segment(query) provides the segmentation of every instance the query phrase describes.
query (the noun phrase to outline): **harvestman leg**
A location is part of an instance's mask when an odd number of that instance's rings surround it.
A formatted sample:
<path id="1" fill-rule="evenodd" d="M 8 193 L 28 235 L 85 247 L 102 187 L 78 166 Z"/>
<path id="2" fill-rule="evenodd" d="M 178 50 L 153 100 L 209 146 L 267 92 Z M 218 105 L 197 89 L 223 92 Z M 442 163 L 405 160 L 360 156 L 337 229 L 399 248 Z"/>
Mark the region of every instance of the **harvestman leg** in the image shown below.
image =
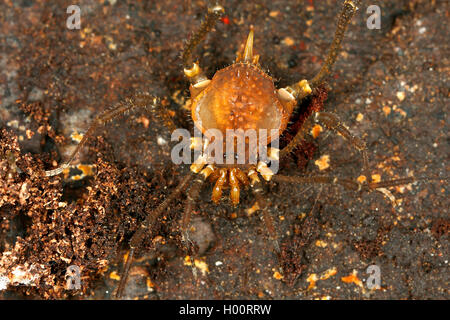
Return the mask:
<path id="1" fill-rule="evenodd" d="M 384 188 L 404 185 L 420 181 L 448 180 L 448 177 L 422 177 L 418 178 L 412 177 L 402 178 L 377 182 L 370 182 L 366 184 L 361 184 L 357 182 L 350 179 L 345 178 L 341 178 L 330 176 L 311 176 L 307 177 L 295 176 L 286 176 L 277 174 L 272 177 L 272 181 L 277 182 L 289 183 L 298 184 L 319 184 L 338 185 L 343 187 L 347 190 L 358 192 L 359 191 L 365 192 L 369 192 L 375 190 L 379 188 Z"/>
<path id="2" fill-rule="evenodd" d="M 318 74 L 311 80 L 302 80 L 292 85 L 285 88 L 284 89 L 290 93 L 293 97 L 299 101 L 308 95 L 316 88 L 321 85 L 326 78 L 330 73 L 341 47 L 341 43 L 344 37 L 345 32 L 357 9 L 355 3 L 358 4 L 359 0 L 345 0 L 338 22 L 333 41 L 330 47 L 325 61 Z"/>
<path id="3" fill-rule="evenodd" d="M 218 4 L 209 8 L 205 19 L 198 30 L 192 36 L 187 42 L 182 55 L 185 74 L 193 85 L 199 84 L 208 80 L 197 63 L 192 63 L 192 52 L 205 37 L 214 27 L 219 19 L 224 13 L 224 8 Z M 151 226 L 157 217 L 166 209 L 170 202 L 174 200 L 185 188 L 186 184 L 191 180 L 192 175 L 188 175 L 178 186 L 166 200 L 154 211 L 148 215 L 146 220 L 141 225 L 138 230 L 133 236 L 130 241 L 130 251 L 125 263 L 116 295 L 117 299 L 122 296 L 123 291 L 133 259 L 133 255 L 135 251 L 140 245 L 145 235 L 145 231 Z M 193 186 L 189 190 L 185 208 L 182 220 L 182 225 L 183 241 L 189 244 L 188 228 L 193 206 L 199 193 L 204 180 L 195 179 Z M 191 264 L 195 275 L 195 267 L 191 258 Z M 171 131 L 175 130 L 175 127 Z"/>
<path id="4" fill-rule="evenodd" d="M 183 178 L 183 179 L 169 196 L 153 211 L 149 213 L 143 223 L 139 227 L 130 240 L 130 250 L 125 262 L 123 270 L 121 274 L 120 281 L 116 294 L 117 299 L 121 297 L 123 292 L 131 265 L 133 260 L 133 256 L 135 252 L 140 246 L 150 227 L 154 224 L 156 220 L 167 208 L 169 204 L 173 201 L 185 190 L 187 185 L 193 176 L 189 174 Z"/>
<path id="5" fill-rule="evenodd" d="M 134 97 L 127 99 L 110 109 L 97 116 L 92 123 L 80 142 L 70 156 L 68 160 L 57 168 L 52 170 L 45 171 L 45 176 L 54 176 L 63 172 L 70 164 L 81 149 L 99 126 L 105 125 L 110 121 L 136 108 L 144 108 L 150 111 L 162 119 L 165 124 L 171 132 L 176 129 L 175 125 L 172 120 L 166 109 L 162 108 L 158 103 L 157 98 L 147 93 L 139 93 Z"/>
<path id="6" fill-rule="evenodd" d="M 312 127 L 312 123 L 318 123 L 340 135 L 346 140 L 350 142 L 354 148 L 355 148 L 361 153 L 363 160 L 363 172 L 367 179 L 370 179 L 369 171 L 368 158 L 366 144 L 359 138 L 353 135 L 342 123 L 337 115 L 327 112 L 316 112 L 310 116 L 302 127 L 288 145 L 280 151 L 280 159 L 284 157 L 294 150 L 294 149 L 306 139 Z"/>
<path id="7" fill-rule="evenodd" d="M 262 211 L 264 222 L 270 238 L 271 239 L 276 253 L 278 258 L 279 262 L 281 261 L 281 253 L 280 246 L 278 240 L 278 234 L 276 231 L 274 220 L 269 211 L 268 210 L 268 205 L 266 201 L 263 196 L 263 190 L 262 183 L 259 181 L 253 185 L 252 189 L 251 189 L 257 201 L 258 205 Z M 280 269 L 281 267 L 281 263 L 279 263 Z"/>
<path id="8" fill-rule="evenodd" d="M 352 180 L 343 178 L 323 176 L 304 177 L 294 176 L 285 176 L 277 174 L 272 176 L 272 181 L 297 184 L 328 184 L 339 185 L 348 190 L 357 191 L 363 190 L 364 191 L 369 191 L 378 188 L 407 184 L 415 181 L 414 177 L 376 183 L 371 183 L 367 185 L 362 185 Z M 262 211 L 264 221 L 275 250 L 279 261 L 280 271 L 283 272 L 281 268 L 281 251 L 278 240 L 278 235 L 275 229 L 273 217 L 270 214 L 267 207 L 267 202 L 262 195 L 263 193 L 262 183 L 258 180 L 253 186 L 252 190 Z"/>
<path id="9" fill-rule="evenodd" d="M 294 176 L 288 176 L 277 174 L 272 176 L 271 181 L 282 183 L 287 183 L 299 185 L 307 184 L 312 185 L 318 184 L 323 185 L 335 185 L 340 186 L 347 190 L 357 192 L 369 192 L 378 189 L 409 184 L 417 181 L 448 180 L 448 177 L 438 178 L 440 177 L 431 178 L 427 177 L 419 178 L 410 177 L 378 182 L 370 182 L 366 184 L 361 184 L 351 179 L 341 178 L 330 176 L 312 176 L 308 177 Z M 257 182 L 252 190 L 263 213 L 264 220 L 278 257 L 281 272 L 283 272 L 281 265 L 281 252 L 276 231 L 275 230 L 273 217 L 270 214 L 267 209 L 267 203 L 262 194 L 263 190 L 260 182 Z"/>
<path id="10" fill-rule="evenodd" d="M 188 192 L 183 214 L 181 226 L 182 236 L 183 241 L 189 251 L 191 241 L 189 235 L 189 227 L 191 216 L 195 203 L 198 198 L 202 187 L 205 181 L 205 176 L 200 176 L 202 177 L 197 176 Z M 189 253 L 190 261 L 194 277 L 196 277 L 196 271 L 194 263 L 193 254 Z"/>
<path id="11" fill-rule="evenodd" d="M 341 43 L 344 37 L 345 32 L 357 9 L 356 5 L 359 1 L 345 0 L 338 22 L 337 27 L 333 41 L 329 49 L 328 54 L 322 67 L 318 74 L 311 80 L 302 80 L 281 90 L 284 90 L 291 94 L 293 99 L 299 101 L 308 95 L 316 88 L 321 85 L 326 78 L 330 73 L 341 47 Z M 309 118 L 291 141 L 284 149 L 280 151 L 280 159 L 284 157 L 295 149 L 307 136 L 311 128 L 311 124 L 315 122 L 322 124 L 327 128 L 335 132 L 341 134 L 347 140 L 361 153 L 363 160 L 363 172 L 367 179 L 370 179 L 368 164 L 368 158 L 365 143 L 360 139 L 352 135 L 348 129 L 344 126 L 337 116 L 331 113 L 320 112 L 312 114 Z"/>
<path id="12" fill-rule="evenodd" d="M 192 54 L 195 49 L 206 36 L 215 26 L 218 20 L 221 18 L 225 11 L 223 7 L 218 4 L 208 6 L 208 11 L 204 21 L 202 23 L 199 28 L 190 38 L 187 42 L 184 48 L 182 55 L 184 70 L 185 75 L 189 78 L 190 82 L 194 85 L 204 81 L 208 80 L 201 69 L 198 62 L 192 62 Z"/>

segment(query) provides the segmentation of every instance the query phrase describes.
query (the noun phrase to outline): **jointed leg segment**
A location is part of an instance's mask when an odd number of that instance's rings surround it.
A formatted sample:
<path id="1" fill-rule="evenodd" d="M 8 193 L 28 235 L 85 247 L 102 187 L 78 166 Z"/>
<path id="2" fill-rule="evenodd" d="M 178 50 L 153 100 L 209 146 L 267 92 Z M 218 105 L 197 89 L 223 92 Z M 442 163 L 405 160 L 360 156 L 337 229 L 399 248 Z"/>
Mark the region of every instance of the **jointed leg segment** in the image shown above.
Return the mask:
<path id="1" fill-rule="evenodd" d="M 354 147 L 360 152 L 363 159 L 363 172 L 367 179 L 370 179 L 369 171 L 368 158 L 366 144 L 359 138 L 355 136 L 343 125 L 338 116 L 332 113 L 324 112 L 316 112 L 314 116 L 315 121 L 323 125 L 327 128 L 339 134 L 352 144 L 353 148 Z"/>
<path id="2" fill-rule="evenodd" d="M 349 179 L 341 178 L 326 176 L 312 176 L 308 177 L 294 176 L 287 176 L 276 174 L 272 179 L 273 181 L 278 182 L 290 183 L 299 184 L 326 184 L 339 185 L 343 187 L 348 190 L 355 191 L 361 190 L 361 185 L 357 182 Z"/>
<path id="3" fill-rule="evenodd" d="M 185 204 L 182 220 L 181 227 L 182 235 L 182 239 L 185 244 L 188 251 L 190 251 L 190 247 L 191 241 L 189 235 L 189 225 L 191 218 L 191 216 L 195 203 L 199 196 L 199 194 L 204 183 L 206 178 L 203 176 L 196 175 L 196 177 L 192 185 L 187 194 L 187 198 Z M 194 253 L 189 252 L 191 266 L 194 277 L 198 276 L 197 275 L 194 263 L 194 260 L 192 256 Z"/>
<path id="4" fill-rule="evenodd" d="M 352 134 L 341 122 L 337 115 L 327 112 L 316 112 L 308 118 L 306 122 L 287 146 L 280 151 L 280 159 L 282 158 L 291 152 L 307 138 L 313 123 L 318 123 L 331 130 L 339 134 L 348 141 L 360 152 L 363 159 L 363 173 L 369 180 L 369 171 L 367 150 L 364 141 Z"/>
<path id="5" fill-rule="evenodd" d="M 337 27 L 333 41 L 330 47 L 324 64 L 319 72 L 310 82 L 313 88 L 319 86 L 330 73 L 331 69 L 335 62 L 341 47 L 341 43 L 343 39 L 348 25 L 356 12 L 357 8 L 353 0 L 345 0 L 338 22 Z"/>
<path id="6" fill-rule="evenodd" d="M 189 225 L 193 208 L 198 197 L 202 187 L 205 181 L 204 177 L 196 174 L 196 178 L 193 183 L 187 194 L 187 198 L 183 214 L 181 226 L 183 240 L 188 246 L 190 241 L 188 232 L 189 228 Z"/>
<path id="7" fill-rule="evenodd" d="M 358 191 L 369 192 L 380 188 L 384 188 L 396 186 L 404 185 L 420 181 L 443 180 L 448 180 L 447 176 L 443 178 L 435 177 L 427 177 L 419 178 L 409 177 L 377 182 L 370 182 L 366 184 L 361 184 L 357 182 L 350 179 L 334 177 L 332 176 L 311 176 L 307 177 L 295 176 L 286 176 L 277 174 L 273 176 L 272 181 L 278 182 L 298 184 L 321 184 L 338 185 L 343 187 L 347 190 L 354 191 Z"/>
<path id="8" fill-rule="evenodd" d="M 172 193 L 153 211 L 149 213 L 143 223 L 139 227 L 132 237 L 130 241 L 130 250 L 125 263 L 124 268 L 121 274 L 120 281 L 119 285 L 117 290 L 116 297 L 120 298 L 122 295 L 124 287 L 126 282 L 133 258 L 135 252 L 139 247 L 147 233 L 149 228 L 153 225 L 156 220 L 167 208 L 172 201 L 173 201 L 186 189 L 187 185 L 193 176 L 189 174 L 183 178 L 183 179 Z"/>
<path id="9" fill-rule="evenodd" d="M 259 180 L 257 183 L 253 185 L 252 190 L 255 197 L 257 201 L 258 205 L 262 211 L 264 222 L 265 224 L 276 253 L 279 260 L 281 257 L 281 252 L 278 240 L 278 235 L 276 231 L 273 218 L 267 209 L 268 206 L 266 201 L 263 196 L 263 191 L 262 184 Z"/>
<path id="10" fill-rule="evenodd" d="M 302 80 L 292 85 L 285 88 L 295 99 L 300 100 L 308 95 L 316 88 L 321 85 L 327 76 L 329 75 L 338 55 L 344 35 L 348 25 L 356 12 L 357 8 L 355 4 L 356 0 L 345 0 L 338 22 L 337 27 L 333 41 L 329 49 L 328 54 L 322 67 L 318 74 L 310 81 Z"/>
<path id="11" fill-rule="evenodd" d="M 182 58 L 184 67 L 184 72 L 185 74 L 193 84 L 198 83 L 207 79 L 200 67 L 198 63 L 192 61 L 192 54 L 194 50 L 198 45 L 215 26 L 217 22 L 224 13 L 225 11 L 223 7 L 217 4 L 208 8 L 208 12 L 205 19 L 202 23 L 200 27 L 192 36 L 187 42 L 185 46 L 182 54 Z"/>
<path id="12" fill-rule="evenodd" d="M 87 141 L 93 134 L 98 127 L 106 124 L 117 117 L 137 108 L 143 108 L 148 109 L 160 117 L 171 132 L 176 129 L 175 125 L 166 110 L 161 107 L 158 103 L 157 98 L 147 93 L 139 93 L 134 98 L 130 98 L 97 116 L 85 134 L 80 142 L 72 153 L 67 161 L 56 169 L 45 171 L 45 176 L 54 176 L 63 172 L 70 164 Z"/>

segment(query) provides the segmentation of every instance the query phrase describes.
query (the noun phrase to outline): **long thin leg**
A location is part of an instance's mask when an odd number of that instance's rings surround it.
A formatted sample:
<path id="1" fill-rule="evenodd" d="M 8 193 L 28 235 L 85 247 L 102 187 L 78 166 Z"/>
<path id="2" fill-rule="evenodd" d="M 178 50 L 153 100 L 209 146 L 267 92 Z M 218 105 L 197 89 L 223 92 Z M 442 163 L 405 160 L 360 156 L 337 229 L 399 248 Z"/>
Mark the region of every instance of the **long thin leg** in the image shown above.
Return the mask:
<path id="1" fill-rule="evenodd" d="M 363 159 L 363 172 L 366 177 L 368 182 L 370 180 L 368 160 L 367 149 L 365 142 L 359 138 L 355 136 L 343 125 L 338 116 L 332 113 L 326 112 L 318 112 L 314 114 L 315 121 L 323 125 L 327 128 L 339 134 L 352 144 L 354 148 L 355 148 L 360 152 Z"/>
<path id="2" fill-rule="evenodd" d="M 444 180 L 448 180 L 448 177 L 423 177 L 419 178 L 409 177 L 377 182 L 371 182 L 364 185 L 350 179 L 334 177 L 330 176 L 312 176 L 308 177 L 292 176 L 286 176 L 277 174 L 272 177 L 272 181 L 278 182 L 298 184 L 320 184 L 339 185 L 343 187 L 348 190 L 355 191 L 363 191 L 368 192 L 380 188 L 384 188 L 408 184 L 420 181 Z"/>
<path id="3" fill-rule="evenodd" d="M 311 129 L 312 129 L 314 122 L 314 117 L 315 116 L 311 115 L 305 121 L 294 137 L 279 153 L 279 159 L 281 160 L 292 152 L 300 145 L 305 141 L 309 139 L 309 134 Z"/>
<path id="4" fill-rule="evenodd" d="M 206 79 L 198 63 L 192 61 L 192 54 L 194 50 L 199 44 L 206 36 L 215 26 L 218 20 L 221 18 L 225 11 L 223 7 L 216 3 L 215 5 L 209 6 L 207 14 L 204 20 L 197 31 L 192 35 L 186 43 L 183 51 L 182 56 L 184 71 L 186 75 L 193 84 L 197 83 L 202 81 Z"/>
<path id="5" fill-rule="evenodd" d="M 329 176 L 311 176 L 307 177 L 293 176 L 286 176 L 277 174 L 272 177 L 272 181 L 279 182 L 298 184 L 326 184 L 339 185 L 343 187 L 348 190 L 356 191 L 361 190 L 361 185 L 357 182 L 349 179 L 333 177 Z"/>
<path id="6" fill-rule="evenodd" d="M 300 100 L 308 95 L 316 88 L 322 84 L 325 79 L 330 73 L 341 47 L 341 43 L 344 37 L 345 32 L 357 9 L 358 0 L 346 0 L 343 5 L 342 11 L 341 11 L 333 41 L 329 49 L 328 54 L 322 67 L 318 74 L 310 81 L 302 80 L 292 85 L 284 88 L 289 92 L 297 99 Z"/>
<path id="7" fill-rule="evenodd" d="M 345 0 L 338 22 L 333 42 L 329 49 L 325 62 L 322 67 L 318 74 L 311 80 L 311 85 L 313 88 L 319 86 L 330 73 L 331 69 L 335 62 L 341 47 L 341 43 L 344 37 L 348 25 L 352 19 L 357 10 L 356 6 L 352 0 Z"/>
<path id="8" fill-rule="evenodd" d="M 266 226 L 269 236 L 272 242 L 279 261 L 280 270 L 282 273 L 281 266 L 281 251 L 280 246 L 278 240 L 278 234 L 276 231 L 275 224 L 273 218 L 268 210 L 268 206 L 266 201 L 263 196 L 263 192 L 262 183 L 258 180 L 253 186 L 252 191 L 257 201 L 258 205 L 262 211 L 264 222 Z"/>
<path id="9" fill-rule="evenodd" d="M 295 136 L 285 148 L 280 151 L 280 158 L 284 157 L 292 151 L 307 138 L 313 123 L 319 123 L 338 134 L 351 143 L 353 147 L 357 149 L 360 152 L 363 159 L 363 172 L 369 182 L 370 177 L 369 172 L 368 158 L 366 144 L 359 138 L 353 135 L 341 122 L 337 115 L 327 112 L 317 112 L 312 115 L 309 118 Z"/>
<path id="10" fill-rule="evenodd" d="M 148 230 L 154 223 L 159 216 L 166 210 L 170 203 L 176 199 L 183 190 L 185 190 L 187 185 L 193 176 L 189 174 L 185 176 L 175 189 L 155 210 L 149 213 L 144 221 L 139 227 L 130 240 L 130 251 L 128 255 L 120 278 L 120 282 L 116 293 L 116 297 L 119 298 L 121 297 L 124 289 L 135 251 L 138 249 L 142 241 L 147 234 Z"/>
<path id="11" fill-rule="evenodd" d="M 189 250 L 190 245 L 191 241 L 189 235 L 189 225 L 194 205 L 198 198 L 202 187 L 205 181 L 205 176 L 197 176 L 188 192 L 182 219 L 181 227 L 182 233 L 182 237 L 183 241 L 188 249 Z M 190 260 L 193 274 L 196 278 L 196 271 L 193 258 L 191 253 L 189 253 Z"/>
<path id="12" fill-rule="evenodd" d="M 57 175 L 64 171 L 70 164 L 81 149 L 99 126 L 105 125 L 110 121 L 121 115 L 122 115 L 136 108 L 145 108 L 160 117 L 171 132 L 176 129 L 176 127 L 167 111 L 158 104 L 157 98 L 147 93 L 139 93 L 134 97 L 130 98 L 120 103 L 112 108 L 105 111 L 96 117 L 78 145 L 72 153 L 68 160 L 56 169 L 45 171 L 45 176 L 52 176 Z"/>

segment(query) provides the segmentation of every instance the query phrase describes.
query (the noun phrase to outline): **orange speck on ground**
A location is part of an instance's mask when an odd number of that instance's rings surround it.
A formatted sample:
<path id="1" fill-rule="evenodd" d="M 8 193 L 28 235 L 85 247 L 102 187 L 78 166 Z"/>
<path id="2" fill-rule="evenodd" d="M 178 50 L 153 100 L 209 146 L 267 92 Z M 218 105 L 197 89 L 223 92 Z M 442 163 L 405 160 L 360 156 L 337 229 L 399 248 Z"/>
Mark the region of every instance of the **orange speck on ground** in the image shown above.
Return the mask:
<path id="1" fill-rule="evenodd" d="M 373 174 L 372 177 L 373 182 L 377 183 L 381 181 L 381 176 L 378 174 Z"/>
<path id="2" fill-rule="evenodd" d="M 356 118 L 357 119 L 355 120 L 359 122 L 363 120 L 364 116 L 363 114 L 359 113 L 358 114 Z"/>
<path id="3" fill-rule="evenodd" d="M 116 271 L 114 271 L 110 273 L 109 277 L 110 279 L 119 281 L 120 280 L 120 276 L 118 275 Z"/>
<path id="4" fill-rule="evenodd" d="M 324 274 L 320 277 L 320 280 L 325 280 L 337 274 L 337 270 L 334 266 L 333 268 L 326 270 Z"/>
<path id="5" fill-rule="evenodd" d="M 154 237 L 152 241 L 153 243 L 154 244 L 158 242 L 163 242 L 163 237 L 160 235 L 156 235 L 158 236 Z"/>
<path id="6" fill-rule="evenodd" d="M 310 290 L 314 288 L 316 284 L 316 282 L 318 279 L 317 274 L 313 273 L 314 274 L 309 275 L 307 279 L 306 280 L 308 283 L 309 281 L 309 285 L 307 289 L 308 290 Z"/>
<path id="7" fill-rule="evenodd" d="M 33 137 L 34 133 L 34 132 L 28 129 L 27 128 L 26 133 L 27 139 L 31 139 Z"/>
<path id="8" fill-rule="evenodd" d="M 319 280 L 326 280 L 333 276 L 337 274 L 337 268 L 334 267 L 329 269 L 324 272 L 319 276 L 316 276 L 318 275 L 314 273 L 307 277 L 306 281 L 309 282 L 309 285 L 307 289 L 308 290 L 315 288 L 316 282 Z"/>
<path id="9" fill-rule="evenodd" d="M 315 124 L 311 130 L 311 135 L 314 137 L 312 138 L 317 138 L 323 130 L 322 126 L 321 126 L 317 124 L 316 125 Z"/>
<path id="10" fill-rule="evenodd" d="M 201 271 L 204 276 L 207 272 L 209 272 L 209 268 L 206 262 L 198 259 L 194 259 L 194 266 Z M 188 266 L 192 266 L 191 259 L 191 258 L 188 254 L 184 259 L 184 265 Z"/>
<path id="11" fill-rule="evenodd" d="M 284 44 L 288 46 L 290 46 L 294 45 L 295 42 L 294 42 L 293 38 L 289 37 L 286 37 L 282 40 L 283 44 Z"/>
<path id="12" fill-rule="evenodd" d="M 185 255 L 184 261 L 184 265 L 190 266 L 192 265 L 191 262 L 191 258 L 188 254 L 186 257 Z"/>
<path id="13" fill-rule="evenodd" d="M 195 267 L 199 269 L 202 273 L 204 276 L 208 271 L 209 273 L 209 268 L 206 262 L 201 260 L 195 259 L 194 262 Z"/>
<path id="14" fill-rule="evenodd" d="M 405 92 L 401 91 L 398 91 L 396 95 L 399 100 L 399 101 L 403 101 L 404 100 L 406 95 L 405 96 Z"/>
<path id="15" fill-rule="evenodd" d="M 273 277 L 278 280 L 284 279 L 283 278 L 283 277 L 277 270 L 275 273 L 274 271 Z"/>
<path id="16" fill-rule="evenodd" d="M 319 159 L 315 161 L 315 165 L 318 166 L 319 170 L 321 170 L 321 171 L 326 169 L 329 168 L 330 164 L 330 156 L 328 155 L 324 155 L 319 158 Z"/>
<path id="17" fill-rule="evenodd" d="M 362 281 L 357 277 L 357 271 L 355 270 L 353 270 L 352 274 L 348 275 L 350 276 L 342 277 L 341 279 L 343 282 L 348 283 L 353 283 L 359 286 L 360 287 L 364 286 L 363 285 Z"/>
<path id="18" fill-rule="evenodd" d="M 367 179 L 365 175 L 360 175 L 357 179 L 357 181 L 361 184 L 367 181 Z"/>
<path id="19" fill-rule="evenodd" d="M 149 291 L 153 291 L 154 284 L 152 282 L 148 277 L 146 280 L 147 290 Z"/>
<path id="20" fill-rule="evenodd" d="M 64 176 L 66 179 L 69 173 L 70 169 L 71 168 L 65 168 L 65 170 L 64 168 L 62 172 Z"/>
<path id="21" fill-rule="evenodd" d="M 407 114 L 404 110 L 400 108 L 396 108 L 395 111 L 395 112 L 399 113 L 402 117 L 406 117 L 407 115 Z"/>
<path id="22" fill-rule="evenodd" d="M 76 131 L 71 134 L 71 139 L 76 142 L 80 142 L 82 140 L 83 136 L 83 134 L 81 134 Z"/>
<path id="23" fill-rule="evenodd" d="M 269 16 L 273 18 L 278 16 L 280 12 L 278 11 L 271 11 L 269 14 Z"/>
<path id="24" fill-rule="evenodd" d="M 318 248 L 319 247 L 323 248 L 327 247 L 327 243 L 325 241 L 321 240 L 317 240 L 315 244 Z"/>
<path id="25" fill-rule="evenodd" d="M 246 208 L 246 213 L 249 215 L 253 214 L 255 212 L 260 209 L 259 204 L 258 206 L 258 202 L 255 202 L 253 206 L 247 209 Z"/>
<path id="26" fill-rule="evenodd" d="M 382 108 L 385 115 L 388 116 L 391 112 L 391 108 L 389 106 L 385 106 Z"/>

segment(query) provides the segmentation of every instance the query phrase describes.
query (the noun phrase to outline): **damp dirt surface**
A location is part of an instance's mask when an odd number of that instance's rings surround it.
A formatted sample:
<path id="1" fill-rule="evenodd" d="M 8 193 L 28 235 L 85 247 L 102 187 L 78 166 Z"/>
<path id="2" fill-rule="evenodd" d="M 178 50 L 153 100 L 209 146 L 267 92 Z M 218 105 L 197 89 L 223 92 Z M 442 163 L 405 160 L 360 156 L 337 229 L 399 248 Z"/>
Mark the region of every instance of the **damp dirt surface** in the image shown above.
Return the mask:
<path id="1" fill-rule="evenodd" d="M 381 29 L 370 30 L 366 26 L 368 1 L 363 1 L 347 32 L 340 55 L 326 86 L 315 97 L 299 105 L 284 139 L 289 139 L 302 119 L 313 107 L 336 113 L 354 134 L 364 139 L 368 148 L 371 177 L 384 180 L 410 176 L 443 178 L 392 188 L 387 192 L 356 193 L 331 186 L 297 186 L 268 183 L 264 190 L 280 241 L 283 275 L 278 273 L 277 256 L 251 192 L 242 191 L 240 204 L 234 208 L 226 196 L 218 206 L 210 201 L 212 185 L 203 187 L 191 221 L 190 235 L 199 248 L 195 261 L 198 276 L 194 278 L 180 234 L 180 222 L 186 196 L 182 194 L 150 229 L 132 267 L 124 298 L 159 299 L 449 299 L 449 193 L 445 178 L 448 174 L 449 72 L 448 20 L 450 7 L 447 1 L 412 1 L 376 1 L 381 9 Z M 193 124 L 183 107 L 189 95 L 180 55 L 185 39 L 198 27 L 206 11 L 207 1 L 77 1 L 81 11 L 81 30 L 71 30 L 66 27 L 68 1 L 3 0 L 0 4 L 0 247 L 0 299 L 112 299 L 131 237 L 146 215 L 165 199 L 189 170 L 188 165 L 173 165 L 170 156 L 170 133 L 155 115 L 140 109 L 97 130 L 68 172 L 56 177 L 42 177 L 43 170 L 52 169 L 66 159 L 97 114 L 140 91 L 157 95 L 179 128 L 192 128 Z M 279 88 L 314 75 L 320 67 L 333 36 L 341 1 L 233 1 L 223 1 L 227 13 L 195 53 L 208 76 L 232 63 L 252 24 L 255 29 L 255 51 Z M 280 163 L 280 175 L 330 175 L 355 179 L 361 175 L 362 159 L 342 137 L 324 131 L 312 143 L 308 143 Z M 378 290 L 369 289 L 367 267 L 377 265 L 382 285 Z M 69 289 L 66 284 L 69 266 L 80 268 L 80 289 Z"/>

